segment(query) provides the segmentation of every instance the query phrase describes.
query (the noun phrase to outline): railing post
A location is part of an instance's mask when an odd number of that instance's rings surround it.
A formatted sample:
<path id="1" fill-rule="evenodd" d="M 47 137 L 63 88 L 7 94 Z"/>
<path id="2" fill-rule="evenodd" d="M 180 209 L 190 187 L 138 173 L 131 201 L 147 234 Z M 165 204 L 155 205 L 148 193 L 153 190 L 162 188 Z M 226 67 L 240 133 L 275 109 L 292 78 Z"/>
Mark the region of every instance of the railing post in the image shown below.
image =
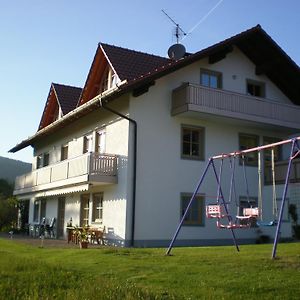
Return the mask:
<path id="1" fill-rule="evenodd" d="M 87 174 L 91 174 L 90 173 L 92 169 L 92 164 L 91 166 L 92 162 L 92 157 L 91 159 L 92 153 L 90 152 L 88 153 L 87 162 Z"/>
<path id="2" fill-rule="evenodd" d="M 69 177 L 69 161 L 67 161 L 67 165 L 66 169 L 67 167 L 66 174 L 66 179 L 70 178 Z"/>
<path id="3" fill-rule="evenodd" d="M 50 167 L 50 172 L 49 179 L 49 183 L 53 182 L 52 181 L 52 167 Z"/>

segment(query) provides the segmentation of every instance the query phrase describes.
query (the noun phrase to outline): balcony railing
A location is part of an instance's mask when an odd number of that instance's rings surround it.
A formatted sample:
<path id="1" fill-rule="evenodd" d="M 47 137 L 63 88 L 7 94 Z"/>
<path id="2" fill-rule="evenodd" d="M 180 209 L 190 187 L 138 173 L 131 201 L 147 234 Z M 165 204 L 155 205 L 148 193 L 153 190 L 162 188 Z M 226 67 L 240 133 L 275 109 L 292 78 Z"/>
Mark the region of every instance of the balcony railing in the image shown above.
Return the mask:
<path id="1" fill-rule="evenodd" d="M 295 105 L 286 104 L 242 94 L 218 89 L 209 88 L 199 85 L 186 83 L 172 91 L 172 115 L 189 112 L 198 112 L 211 115 L 256 122 L 289 128 L 290 129 L 300 129 L 300 107 Z"/>
<path id="2" fill-rule="evenodd" d="M 117 155 L 112 155 L 93 153 L 88 153 L 78 157 L 60 162 L 49 166 L 37 169 L 29 173 L 17 177 L 15 181 L 15 192 L 19 190 L 26 189 L 35 188 L 35 190 L 39 190 L 49 188 L 68 185 L 76 183 L 92 181 L 95 182 L 107 183 L 112 182 L 117 179 Z"/>

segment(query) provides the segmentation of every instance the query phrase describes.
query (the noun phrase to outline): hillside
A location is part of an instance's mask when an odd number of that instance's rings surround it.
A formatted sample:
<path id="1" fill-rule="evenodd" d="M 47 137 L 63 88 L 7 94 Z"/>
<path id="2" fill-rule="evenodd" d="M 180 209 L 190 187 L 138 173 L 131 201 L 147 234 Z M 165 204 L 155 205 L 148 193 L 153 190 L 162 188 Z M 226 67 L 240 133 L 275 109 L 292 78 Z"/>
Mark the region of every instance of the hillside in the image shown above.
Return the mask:
<path id="1" fill-rule="evenodd" d="M 21 175 L 23 174 L 31 171 L 31 164 L 20 161 L 7 158 L 3 157 L 0 156 L 0 179 L 5 179 L 10 182 L 14 182 L 16 176 Z"/>

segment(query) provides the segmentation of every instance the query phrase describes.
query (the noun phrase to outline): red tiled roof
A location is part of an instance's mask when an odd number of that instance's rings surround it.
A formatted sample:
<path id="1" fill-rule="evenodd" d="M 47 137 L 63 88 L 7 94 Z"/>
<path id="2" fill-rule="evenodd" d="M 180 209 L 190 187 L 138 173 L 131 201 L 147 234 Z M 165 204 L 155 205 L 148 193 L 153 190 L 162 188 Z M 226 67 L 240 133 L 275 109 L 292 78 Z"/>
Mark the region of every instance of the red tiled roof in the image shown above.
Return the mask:
<path id="1" fill-rule="evenodd" d="M 127 83 L 120 86 L 118 90 L 110 95 L 104 96 L 107 102 L 123 94 L 148 84 L 164 76 L 180 69 L 205 57 L 216 56 L 230 52 L 230 47 L 235 46 L 239 48 L 256 66 L 256 72 L 262 72 L 271 79 L 296 105 L 300 105 L 300 68 L 276 43 L 258 24 L 257 26 L 240 33 L 232 37 L 177 61 L 122 48 L 104 44 L 100 44 L 97 50 L 91 69 L 93 69 L 94 63 L 100 47 L 107 57 L 121 80 L 127 79 Z M 74 115 L 64 118 L 59 122 L 50 128 L 44 128 L 44 131 L 38 133 L 10 149 L 9 152 L 15 152 L 28 146 L 33 144 L 41 138 L 51 134 L 63 126 L 70 124 L 76 119 Z M 99 107 L 99 102 L 93 102 L 92 106 L 84 108 L 80 111 L 76 112 L 80 117 L 89 113 L 91 109 Z M 91 71 L 90 71 L 85 86 L 89 79 Z"/>
<path id="2" fill-rule="evenodd" d="M 57 99 L 59 103 L 63 113 L 63 115 L 65 115 L 76 107 L 77 103 L 82 91 L 82 88 L 70 86 L 55 83 L 51 84 L 53 85 L 56 95 L 57 95 Z"/>
<path id="3" fill-rule="evenodd" d="M 122 82 L 122 80 L 127 80 L 129 81 L 139 77 L 152 71 L 158 67 L 168 63 L 170 59 L 150 54 L 140 52 L 128 49 L 110 45 L 102 43 L 100 43 L 100 46 L 103 50 L 113 67 Z"/>
<path id="4" fill-rule="evenodd" d="M 70 86 L 63 85 L 55 83 L 52 83 L 50 89 L 45 105 L 43 112 L 38 129 L 39 130 L 51 124 L 56 117 L 55 115 L 58 110 L 58 106 L 59 104 L 62 110 L 63 116 L 75 109 L 82 90 L 81 88 Z"/>

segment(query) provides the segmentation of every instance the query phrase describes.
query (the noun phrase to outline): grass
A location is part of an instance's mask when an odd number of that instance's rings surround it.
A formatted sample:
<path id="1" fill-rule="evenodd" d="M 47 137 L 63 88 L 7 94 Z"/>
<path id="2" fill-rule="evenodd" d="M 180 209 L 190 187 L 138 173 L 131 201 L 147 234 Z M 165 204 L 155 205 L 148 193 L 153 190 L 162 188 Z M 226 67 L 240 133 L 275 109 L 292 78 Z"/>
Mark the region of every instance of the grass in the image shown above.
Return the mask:
<path id="1" fill-rule="evenodd" d="M 40 248 L 19 243 L 12 240 L 0 239 L 0 299 L 217 299 L 300 299 L 300 243 L 279 244 L 278 249 L 278 259 L 274 260 L 270 259 L 272 245 L 255 245 L 241 246 L 241 252 L 237 253 L 233 247 L 173 248 L 173 256 L 164 256 L 165 249 L 130 249 L 108 248 L 82 250 L 78 249 L 48 248 Z"/>

